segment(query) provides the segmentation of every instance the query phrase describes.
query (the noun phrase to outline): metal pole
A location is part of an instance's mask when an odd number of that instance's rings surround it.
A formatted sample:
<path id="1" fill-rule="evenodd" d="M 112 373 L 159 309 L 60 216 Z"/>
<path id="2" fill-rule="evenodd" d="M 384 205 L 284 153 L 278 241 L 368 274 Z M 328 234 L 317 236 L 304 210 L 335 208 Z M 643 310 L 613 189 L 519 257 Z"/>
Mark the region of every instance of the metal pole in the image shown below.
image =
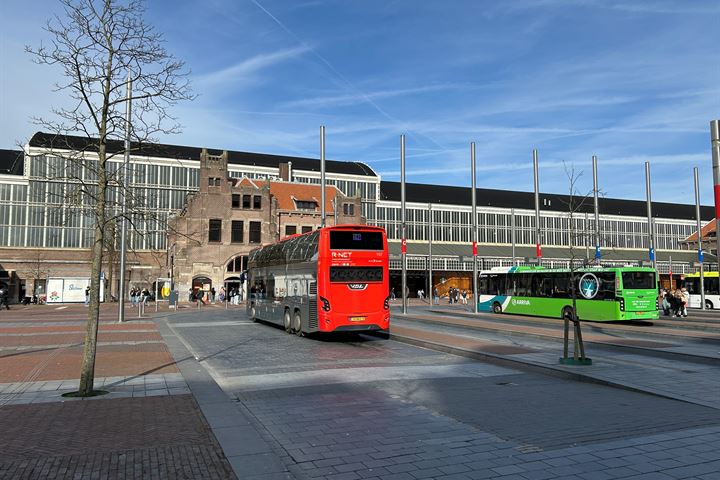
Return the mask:
<path id="1" fill-rule="evenodd" d="M 534 181 L 535 216 L 536 244 L 536 256 L 538 260 L 538 264 L 539 266 L 542 256 L 541 237 L 539 195 L 539 180 L 538 153 L 537 149 L 533 149 L 533 159 Z"/>
<path id="2" fill-rule="evenodd" d="M 597 156 L 593 155 L 592 158 L 593 180 L 594 208 L 594 217 L 595 249 L 595 260 L 598 265 L 601 261 L 600 232 L 599 225 L 599 196 L 598 181 L 597 160 Z"/>
<path id="3" fill-rule="evenodd" d="M 405 177 L 405 135 L 403 134 L 400 139 L 401 143 L 401 211 L 401 233 L 402 277 L 402 313 L 407 314 L 407 298 L 406 291 L 407 285 L 406 240 L 406 212 Z"/>
<path id="4" fill-rule="evenodd" d="M 118 299 L 118 322 L 121 323 L 125 320 L 125 272 L 126 268 L 127 232 L 127 195 L 129 191 L 130 179 L 130 149 L 131 145 L 130 141 L 132 80 L 129 73 L 128 75 L 126 94 L 126 107 L 124 153 L 123 178 L 123 183 L 121 189 L 121 209 L 122 215 L 121 222 L 120 269 Z"/>
<path id="5" fill-rule="evenodd" d="M 512 254 L 512 266 L 516 266 L 516 222 L 515 212 L 514 208 L 511 208 L 511 232 Z"/>
<path id="6" fill-rule="evenodd" d="M 645 164 L 646 193 L 647 201 L 648 233 L 648 245 L 649 259 L 651 262 L 653 268 L 656 268 L 654 242 L 653 227 L 652 216 L 651 193 L 650 170 L 650 163 L 646 161 Z"/>
<path id="7" fill-rule="evenodd" d="M 590 264 L 589 263 L 589 242 L 587 236 L 588 235 L 583 235 L 584 245 L 585 243 L 586 255 L 586 263 Z M 587 230 L 587 226 L 589 222 L 589 216 L 587 212 L 585 212 L 585 227 Z"/>
<path id="8" fill-rule="evenodd" d="M 702 238 L 702 229 L 700 211 L 700 201 L 699 184 L 698 167 L 694 167 L 694 184 L 695 192 L 696 214 L 697 224 L 698 246 L 698 261 L 700 265 L 700 280 L 701 302 L 701 309 L 706 310 L 705 300 L 704 281 L 704 266 L 703 261 Z"/>
<path id="9" fill-rule="evenodd" d="M 477 217 L 476 194 L 476 155 L 475 142 L 471 142 L 471 156 L 472 196 L 472 243 L 473 265 L 473 279 L 472 283 L 473 287 L 473 313 L 478 313 L 477 281 L 478 277 L 477 252 Z"/>
<path id="10" fill-rule="evenodd" d="M 673 282 L 672 263 L 672 257 L 670 254 L 669 259 L 669 275 L 670 289 L 673 289 Z"/>
<path id="11" fill-rule="evenodd" d="M 713 174 L 715 213 L 715 228 L 716 232 L 720 232 L 720 146 L 720 120 L 714 120 L 710 122 L 711 134 L 711 144 L 712 156 Z M 720 258 L 720 234 L 716 234 L 716 256 Z M 720 261 L 718 267 L 720 271 Z"/>
<path id="12" fill-rule="evenodd" d="M 325 186 L 326 182 L 325 175 L 325 126 L 320 126 L 320 139 L 321 161 L 321 223 L 321 227 L 326 227 L 326 218 L 325 195 Z"/>
<path id="13" fill-rule="evenodd" d="M 429 271 L 429 283 L 428 298 L 432 300 L 430 300 L 430 304 L 432 305 L 434 301 L 433 288 L 434 286 L 432 278 L 433 270 L 432 261 L 433 255 L 432 257 L 433 230 L 433 218 L 432 203 L 428 204 L 429 218 L 429 236 L 428 253 L 429 261 L 428 259 Z"/>

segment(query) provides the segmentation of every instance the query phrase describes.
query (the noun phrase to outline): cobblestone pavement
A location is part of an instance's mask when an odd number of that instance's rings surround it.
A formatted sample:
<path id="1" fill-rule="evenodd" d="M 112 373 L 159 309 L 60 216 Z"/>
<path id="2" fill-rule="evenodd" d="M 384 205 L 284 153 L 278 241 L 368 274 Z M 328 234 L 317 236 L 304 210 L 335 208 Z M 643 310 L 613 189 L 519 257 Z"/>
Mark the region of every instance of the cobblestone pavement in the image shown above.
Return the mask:
<path id="1" fill-rule="evenodd" d="M 109 394 L 85 399 L 61 397 L 64 392 L 77 391 L 87 309 L 80 305 L 15 307 L 0 314 L 0 458 L 0 478 L 17 479 L 156 478 L 177 479 L 212 478 L 216 479 L 235 478 L 231 467 L 201 412 L 154 322 L 127 318 L 127 323 L 117 324 L 116 305 L 102 305 L 96 366 L 95 388 L 106 390 Z"/>
<path id="2" fill-rule="evenodd" d="M 241 312 L 216 312 L 199 315 L 178 314 L 167 320 L 174 331 L 225 391 L 236 398 L 262 436 L 273 444 L 296 478 L 345 480 L 375 478 L 400 480 L 430 478 L 447 480 L 493 478 L 508 480 L 556 479 L 717 479 L 720 468 L 720 417 L 716 409 L 656 396 L 494 365 L 397 342 L 362 336 L 298 338 L 270 325 L 249 322 Z M 516 351 L 495 343 L 507 355 L 526 355 L 528 348 L 515 344 Z"/>

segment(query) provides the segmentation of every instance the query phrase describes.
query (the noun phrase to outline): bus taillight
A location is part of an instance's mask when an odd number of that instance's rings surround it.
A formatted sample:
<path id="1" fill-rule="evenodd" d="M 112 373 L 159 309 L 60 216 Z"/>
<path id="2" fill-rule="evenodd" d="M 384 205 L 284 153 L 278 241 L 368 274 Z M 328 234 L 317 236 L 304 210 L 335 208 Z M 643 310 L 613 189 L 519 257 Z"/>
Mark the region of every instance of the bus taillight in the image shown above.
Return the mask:
<path id="1" fill-rule="evenodd" d="M 389 310 L 389 304 L 390 296 L 388 296 L 384 301 L 384 308 L 385 310 Z"/>
<path id="2" fill-rule="evenodd" d="M 330 302 L 325 298 L 321 296 L 319 297 L 322 303 L 322 310 L 326 312 L 329 312 L 331 309 Z"/>

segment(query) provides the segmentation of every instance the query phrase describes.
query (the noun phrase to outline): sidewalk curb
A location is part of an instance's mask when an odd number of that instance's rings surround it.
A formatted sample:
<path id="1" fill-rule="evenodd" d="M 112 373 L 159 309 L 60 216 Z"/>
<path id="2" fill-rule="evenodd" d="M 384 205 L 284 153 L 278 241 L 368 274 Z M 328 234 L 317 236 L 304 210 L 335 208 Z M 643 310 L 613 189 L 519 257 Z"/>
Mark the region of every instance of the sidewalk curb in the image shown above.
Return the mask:
<path id="1" fill-rule="evenodd" d="M 630 352 L 633 350 L 639 350 L 648 355 L 660 358 L 685 360 L 689 362 L 708 365 L 720 365 L 720 358 L 693 354 L 656 349 L 639 346 L 632 346 L 610 342 L 601 342 L 585 339 L 583 343 L 588 344 L 604 349 L 608 349 L 624 350 Z M 478 317 L 475 314 L 462 312 L 444 312 L 440 310 L 430 310 L 427 312 L 438 315 L 437 323 L 443 323 L 449 325 L 455 325 L 449 322 L 443 322 L 441 315 L 466 319 L 473 319 Z M 537 338 L 545 340 L 551 339 L 556 340 L 562 340 L 555 336 L 538 333 L 524 332 L 503 332 L 504 335 Z M 500 330 L 481 326 L 472 326 L 471 329 L 496 333 Z M 688 338 L 691 342 L 717 344 L 717 341 L 698 338 Z M 668 341 L 668 337 L 666 336 L 657 341 Z M 412 316 L 412 312 L 408 312 L 407 316 Z M 418 319 L 418 321 L 427 321 L 422 319 Z"/>
<path id="2" fill-rule="evenodd" d="M 243 480 L 296 480 L 281 458 L 265 440 L 252 420 L 248 418 L 241 405 L 228 396 L 218 385 L 185 341 L 177 335 L 162 314 L 153 318 L 190 390 L 238 479 Z"/>

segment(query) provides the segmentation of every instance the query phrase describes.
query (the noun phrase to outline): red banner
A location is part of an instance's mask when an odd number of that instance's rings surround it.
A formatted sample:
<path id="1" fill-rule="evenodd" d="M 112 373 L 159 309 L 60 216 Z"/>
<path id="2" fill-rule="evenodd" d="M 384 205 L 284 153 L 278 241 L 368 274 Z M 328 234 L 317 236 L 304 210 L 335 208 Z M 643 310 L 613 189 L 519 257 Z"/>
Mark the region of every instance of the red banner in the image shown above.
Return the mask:
<path id="1" fill-rule="evenodd" d="M 477 243 L 475 242 L 473 242 L 472 247 L 473 256 L 477 256 Z"/>
<path id="2" fill-rule="evenodd" d="M 401 242 L 401 252 L 402 254 L 406 254 L 406 239 L 402 239 Z"/>
<path id="3" fill-rule="evenodd" d="M 542 256 L 542 249 L 540 243 L 536 244 L 536 256 L 537 258 L 541 258 Z"/>
<path id="4" fill-rule="evenodd" d="M 716 219 L 720 219 L 720 184 L 716 185 L 714 185 L 714 191 L 715 211 L 715 215 Z"/>

